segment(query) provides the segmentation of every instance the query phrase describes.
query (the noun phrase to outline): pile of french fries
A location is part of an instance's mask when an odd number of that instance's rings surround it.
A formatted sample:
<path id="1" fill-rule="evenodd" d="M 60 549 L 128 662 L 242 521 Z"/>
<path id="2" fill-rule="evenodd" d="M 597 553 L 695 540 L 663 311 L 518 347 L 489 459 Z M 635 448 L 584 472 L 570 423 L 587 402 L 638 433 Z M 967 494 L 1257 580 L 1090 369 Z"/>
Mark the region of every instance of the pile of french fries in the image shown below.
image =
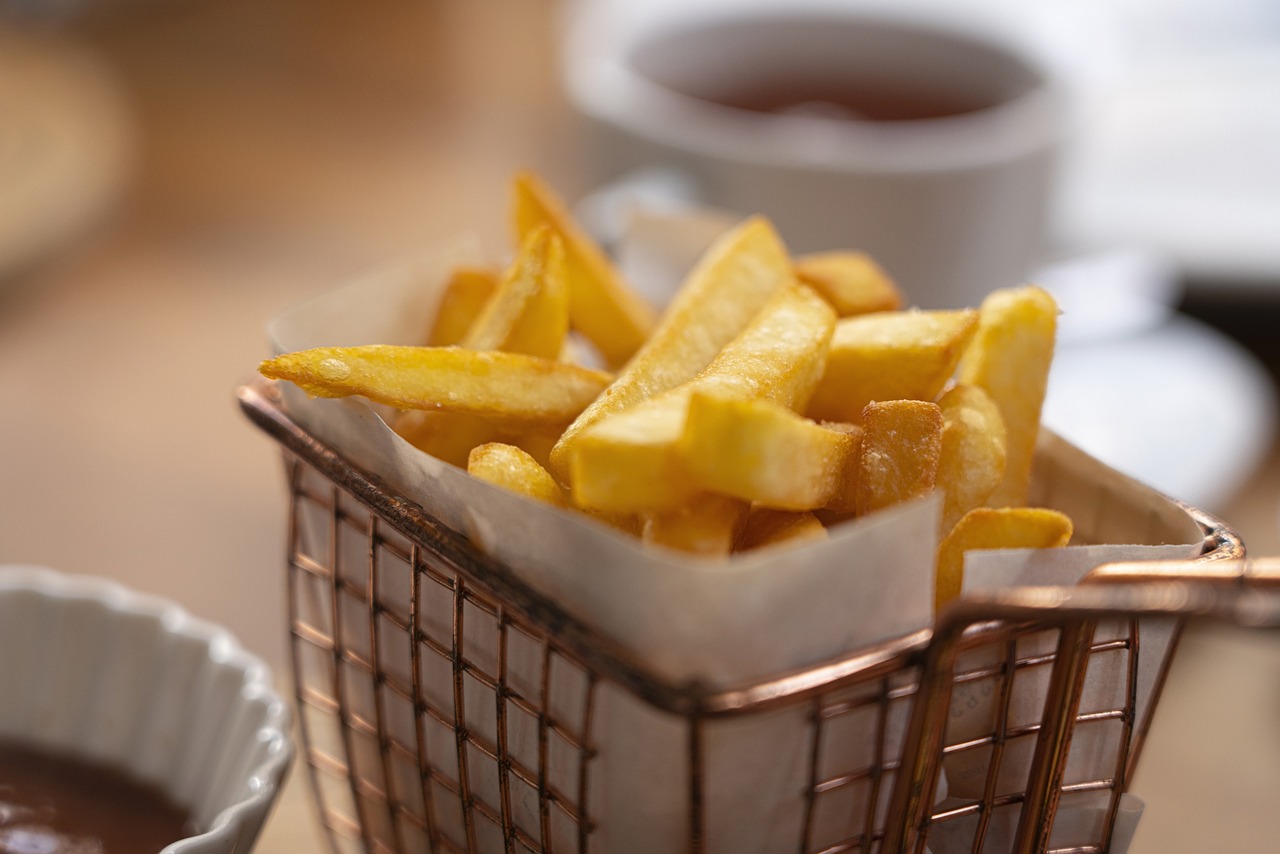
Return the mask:
<path id="1" fill-rule="evenodd" d="M 1055 510 L 1025 506 L 1055 336 L 1057 305 L 1034 285 L 992 292 L 979 309 L 912 310 L 890 278 L 863 252 L 837 251 L 792 258 L 767 219 L 752 217 L 726 233 L 705 253 L 661 315 L 641 299 L 552 191 L 532 173 L 513 181 L 515 256 L 506 267 L 459 267 L 453 271 L 420 346 L 378 345 L 315 349 L 278 356 L 259 366 L 264 376 L 293 382 L 315 397 L 362 396 L 400 411 L 392 427 L 416 447 L 489 482 L 557 507 L 576 510 L 656 545 L 711 557 L 827 536 L 831 526 L 937 491 L 942 499 L 936 599 L 939 606 L 959 594 L 966 550 L 1063 546 L 1073 534 L 1070 518 Z"/>

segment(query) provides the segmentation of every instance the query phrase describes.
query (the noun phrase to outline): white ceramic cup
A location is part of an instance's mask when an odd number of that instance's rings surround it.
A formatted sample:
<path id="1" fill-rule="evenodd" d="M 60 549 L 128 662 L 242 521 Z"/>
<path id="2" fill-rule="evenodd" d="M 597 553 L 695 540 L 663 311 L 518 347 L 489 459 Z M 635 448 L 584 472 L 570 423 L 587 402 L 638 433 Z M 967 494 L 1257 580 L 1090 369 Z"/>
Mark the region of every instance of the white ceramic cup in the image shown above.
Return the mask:
<path id="1" fill-rule="evenodd" d="M 164 848 L 159 854 L 249 854 L 280 792 L 294 756 L 291 705 L 274 690 L 269 669 L 222 628 L 196 618 L 172 602 L 130 590 L 102 577 L 66 574 L 36 566 L 0 564 L 0 739 L 17 741 L 43 751 L 106 765 L 159 789 L 190 814 L 199 831 Z M 32 852 L 48 850 L 49 838 L 36 835 L 9 838 L 14 845 L 27 844 Z"/>
<path id="2" fill-rule="evenodd" d="M 915 14 L 828 7 L 717 7 L 639 22 L 611 16 L 609 4 L 583 4 L 569 20 L 564 47 L 565 84 L 571 101 L 593 126 L 596 177 L 605 182 L 658 166 L 679 176 L 696 202 L 740 214 L 761 213 L 771 218 L 794 253 L 846 248 L 867 250 L 889 271 L 916 306 L 937 307 L 975 305 L 991 290 L 1020 283 L 1043 258 L 1057 155 L 1065 131 L 1065 91 L 1050 71 L 1015 40 L 984 27 Z M 911 100 L 953 101 L 950 115 L 902 120 L 869 120 L 832 109 L 829 103 L 803 103 L 794 109 L 767 113 L 734 102 L 767 100 L 781 90 L 781 100 L 864 99 L 866 89 L 888 95 L 893 110 Z"/>

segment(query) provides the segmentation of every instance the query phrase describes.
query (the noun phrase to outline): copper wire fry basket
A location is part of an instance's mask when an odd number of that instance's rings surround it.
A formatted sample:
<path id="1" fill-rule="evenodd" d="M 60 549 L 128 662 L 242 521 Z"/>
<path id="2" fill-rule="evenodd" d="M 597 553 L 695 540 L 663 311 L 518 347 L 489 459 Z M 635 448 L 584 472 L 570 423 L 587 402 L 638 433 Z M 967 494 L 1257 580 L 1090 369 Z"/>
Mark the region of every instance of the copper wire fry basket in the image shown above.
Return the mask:
<path id="1" fill-rule="evenodd" d="M 800 815 L 783 850 L 808 853 L 982 850 L 1002 825 L 1016 852 L 1106 852 L 1152 716 L 1136 709 L 1137 653 L 1147 619 L 1173 621 L 1231 611 L 1247 582 L 1276 583 L 1276 571 L 1248 567 L 1240 539 L 1220 522 L 1191 509 L 1204 534 L 1203 554 L 1195 561 L 1111 565 L 1076 588 L 1023 588 L 957 604 L 933 627 L 815 667 L 726 691 L 658 680 L 603 636 L 566 614 L 423 511 L 318 441 L 285 414 L 270 384 L 259 381 L 239 389 L 243 412 L 283 447 L 290 498 L 288 584 L 293 664 L 300 723 L 318 810 L 335 852 L 603 852 L 594 797 L 600 751 L 598 717 L 604 692 L 622 692 L 682 732 L 677 784 L 684 787 L 683 837 L 677 848 L 658 842 L 633 849 L 702 852 L 724 848 L 708 835 L 725 803 L 715 796 L 717 732 L 771 715 L 799 713 L 802 720 Z M 1103 776 L 1073 777 L 1068 746 L 1095 728 L 1119 734 L 1119 747 Z M 1125 675 L 1118 702 L 1101 705 L 1082 695 L 1087 668 L 1109 657 Z M 993 711 L 988 731 L 958 739 L 947 724 L 959 704 L 989 702 Z M 1043 683 L 1046 699 L 1037 719 L 1020 719 L 1009 710 L 1014 685 L 1025 678 Z M 1089 832 L 1056 833 L 1058 811 L 1082 798 L 1098 805 L 1098 819 Z M 957 762 L 980 771 L 961 796 L 937 805 L 944 768 Z M 840 731 L 854 721 L 876 735 L 853 756 L 832 753 Z M 1002 758 L 1016 754 L 1027 758 L 1027 770 L 1011 783 Z"/>

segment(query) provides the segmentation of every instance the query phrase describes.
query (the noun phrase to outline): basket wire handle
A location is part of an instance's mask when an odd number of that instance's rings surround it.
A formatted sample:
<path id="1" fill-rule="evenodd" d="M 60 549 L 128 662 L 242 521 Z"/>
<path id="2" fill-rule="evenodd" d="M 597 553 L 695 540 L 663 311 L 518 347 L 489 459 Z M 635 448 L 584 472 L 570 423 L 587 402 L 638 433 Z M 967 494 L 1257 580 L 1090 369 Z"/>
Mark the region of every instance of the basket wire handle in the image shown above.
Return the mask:
<path id="1" fill-rule="evenodd" d="M 1165 581 L 1174 581 L 1205 585 L 1224 591 L 1251 591 L 1264 594 L 1280 592 L 1280 557 L 1258 557 L 1258 558 L 1195 562 L 1191 563 L 1176 561 L 1150 561 L 1120 562 L 1102 565 L 1090 572 L 1081 583 L 1088 584 L 1141 584 Z"/>
<path id="2" fill-rule="evenodd" d="M 903 759 L 886 822 L 883 851 L 923 851 L 934 799 L 961 640 L 966 634 L 992 622 L 1022 623 L 1059 630 L 1059 641 L 1015 842 L 1017 854 L 1029 854 L 1047 849 L 1085 677 L 1091 640 L 1098 620 L 1109 617 L 1157 617 L 1214 618 L 1247 627 L 1280 627 L 1280 558 L 1201 562 L 1143 562 L 1110 564 L 1094 570 L 1083 586 L 1003 589 L 969 595 L 950 604 L 939 616 L 923 665 L 919 692 L 906 730 Z"/>

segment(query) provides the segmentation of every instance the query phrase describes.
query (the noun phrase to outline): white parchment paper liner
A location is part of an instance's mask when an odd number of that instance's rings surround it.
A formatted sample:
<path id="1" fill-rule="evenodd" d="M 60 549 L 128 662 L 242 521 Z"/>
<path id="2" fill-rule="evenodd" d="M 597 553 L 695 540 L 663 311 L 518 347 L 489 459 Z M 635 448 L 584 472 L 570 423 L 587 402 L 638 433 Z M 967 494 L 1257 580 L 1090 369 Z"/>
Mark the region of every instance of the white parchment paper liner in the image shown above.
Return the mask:
<path id="1" fill-rule="evenodd" d="M 824 542 L 747 554 L 727 561 L 703 560 L 653 548 L 572 512 L 559 511 L 491 486 L 414 449 L 387 427 L 378 408 L 361 400 L 313 400 L 288 383 L 282 385 L 286 411 L 313 435 L 471 539 L 571 614 L 617 642 L 663 679 L 725 688 L 803 667 L 927 626 L 931 620 L 938 503 L 933 496 L 840 527 Z M 1202 530 L 1183 508 L 1046 433 L 1038 451 L 1032 503 L 1059 508 L 1073 517 L 1078 545 L 1051 551 L 971 553 L 966 566 L 966 591 L 1001 584 L 1071 584 L 1094 566 L 1110 561 L 1193 558 L 1203 548 Z M 685 721 L 662 714 L 610 684 L 599 695 L 596 722 L 599 750 L 591 783 L 598 851 L 681 850 L 688 836 L 687 745 Z M 793 851 L 803 816 L 808 710 L 794 709 L 707 724 L 707 851 Z M 296 306 L 270 324 L 271 347 L 278 353 L 329 345 L 420 343 L 448 268 L 461 260 L 475 261 L 473 248 L 427 252 Z M 1155 675 L 1168 651 L 1169 627 L 1156 626 L 1143 635 L 1138 720 L 1144 720 Z M 1070 773 L 1089 774 L 1114 761 L 1119 733 L 1077 740 Z M 1090 668 L 1089 689 L 1099 696 L 1123 692 L 1122 663 Z M 681 230 L 664 228 L 662 254 L 667 266 L 695 257 L 702 245 L 672 246 Z M 1096 821 L 1096 808 L 1065 802 L 1058 826 Z M 955 731 L 988 727 L 992 709 L 980 701 Z M 1033 687 L 1014 701 L 1026 715 L 1042 700 Z M 891 745 L 905 722 L 905 705 L 888 722 Z M 1025 758 L 1011 752 L 1005 763 L 1015 779 Z M 684 230 L 704 242 L 710 228 Z M 964 776 L 965 767 L 947 767 L 948 775 Z M 859 733 L 846 735 L 856 751 Z M 649 279 L 662 264 L 649 263 Z"/>

